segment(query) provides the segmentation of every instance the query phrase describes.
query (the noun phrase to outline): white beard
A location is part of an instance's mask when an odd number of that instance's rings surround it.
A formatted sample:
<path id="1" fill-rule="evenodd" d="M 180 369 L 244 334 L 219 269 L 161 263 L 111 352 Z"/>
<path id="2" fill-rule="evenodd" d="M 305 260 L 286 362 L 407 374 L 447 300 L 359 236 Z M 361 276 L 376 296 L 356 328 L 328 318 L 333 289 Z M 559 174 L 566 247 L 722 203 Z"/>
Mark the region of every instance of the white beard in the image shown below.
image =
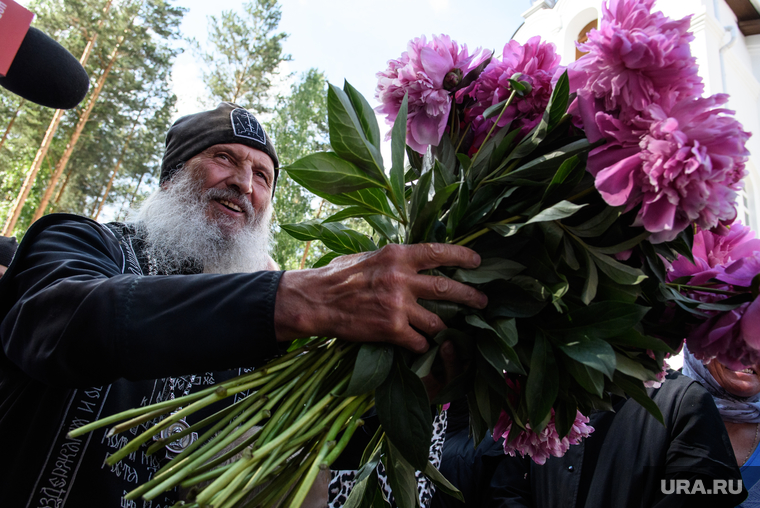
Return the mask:
<path id="1" fill-rule="evenodd" d="M 130 221 L 139 222 L 138 234 L 145 243 L 145 252 L 159 273 L 174 273 L 185 270 L 201 270 L 205 273 L 244 273 L 267 270 L 271 240 L 270 222 L 272 213 L 271 202 L 263 212 L 256 214 L 249 201 L 233 190 L 203 189 L 203 181 L 196 173 L 195 167 L 189 166 L 177 173 L 166 188 L 159 189 L 146 199 L 139 208 L 130 214 Z M 244 202 L 247 219 L 246 225 L 230 235 L 219 225 L 224 225 L 225 218 L 220 216 L 217 223 L 208 217 L 207 212 L 211 199 L 236 197 Z"/>

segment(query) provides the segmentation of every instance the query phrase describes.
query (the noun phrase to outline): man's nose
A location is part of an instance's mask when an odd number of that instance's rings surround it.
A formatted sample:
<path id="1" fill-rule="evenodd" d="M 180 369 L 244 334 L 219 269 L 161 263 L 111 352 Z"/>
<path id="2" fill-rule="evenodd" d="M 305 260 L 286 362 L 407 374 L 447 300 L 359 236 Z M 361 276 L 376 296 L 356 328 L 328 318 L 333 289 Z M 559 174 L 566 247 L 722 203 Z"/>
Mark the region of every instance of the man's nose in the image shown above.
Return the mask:
<path id="1" fill-rule="evenodd" d="M 252 189 L 253 173 L 251 168 L 238 166 L 232 173 L 227 180 L 228 186 L 236 188 L 240 192 L 245 195 L 252 194 Z"/>

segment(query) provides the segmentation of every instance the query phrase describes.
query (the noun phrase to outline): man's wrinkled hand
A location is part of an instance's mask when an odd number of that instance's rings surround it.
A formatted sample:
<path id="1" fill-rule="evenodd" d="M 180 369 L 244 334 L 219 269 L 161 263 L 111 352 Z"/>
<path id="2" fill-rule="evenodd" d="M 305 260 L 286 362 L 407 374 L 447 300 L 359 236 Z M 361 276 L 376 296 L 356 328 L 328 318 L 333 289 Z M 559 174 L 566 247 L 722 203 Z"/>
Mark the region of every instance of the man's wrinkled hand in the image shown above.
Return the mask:
<path id="1" fill-rule="evenodd" d="M 423 333 L 431 337 L 447 327 L 440 318 L 417 303 L 418 299 L 433 300 L 444 300 L 480 309 L 487 305 L 487 296 L 471 287 L 441 276 L 422 275 L 418 272 L 444 266 L 455 266 L 471 270 L 480 265 L 480 256 L 473 251 L 461 246 L 442 244 L 392 245 L 375 251 L 338 257 L 328 265 L 318 269 L 286 272 L 282 277 L 277 294 L 275 308 L 275 327 L 278 340 L 282 341 L 311 336 L 335 337 L 349 341 L 394 343 L 419 353 L 428 350 L 428 343 Z"/>

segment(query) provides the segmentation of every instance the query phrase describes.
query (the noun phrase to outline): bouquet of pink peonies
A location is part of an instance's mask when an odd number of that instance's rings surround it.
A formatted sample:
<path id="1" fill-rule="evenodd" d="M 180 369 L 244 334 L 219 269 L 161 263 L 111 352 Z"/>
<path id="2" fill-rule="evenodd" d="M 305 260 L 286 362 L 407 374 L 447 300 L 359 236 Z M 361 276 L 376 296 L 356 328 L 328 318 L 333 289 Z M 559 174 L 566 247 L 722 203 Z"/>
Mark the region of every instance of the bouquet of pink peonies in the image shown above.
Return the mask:
<path id="1" fill-rule="evenodd" d="M 466 397 L 470 410 L 470 430 L 477 443 L 490 430 L 495 439 L 504 437 L 504 453 L 529 455 L 538 463 L 562 454 L 592 431 L 585 415 L 596 409 L 611 409 L 612 396 L 630 396 L 663 421 L 645 387 L 662 380 L 664 356 L 679 349 L 687 326 L 690 349 L 703 358 L 718 357 L 730 366 L 756 362 L 760 346 L 748 331 L 757 329 L 758 248 L 741 225 L 726 227 L 735 217 L 734 201 L 745 171 L 747 133 L 725 108 L 726 96 L 700 97 L 703 87 L 689 49 L 688 19 L 675 21 L 651 10 L 653 0 L 610 0 L 598 30 L 590 31 L 583 58 L 563 69 L 553 46 L 533 37 L 524 46 L 510 40 L 498 56 L 478 49 L 472 53 L 446 36 L 417 39 L 378 76 L 378 109 L 390 123 L 391 165 L 387 170 L 381 155 L 381 134 L 370 104 L 350 85 L 329 87 L 328 104 L 331 151 L 312 154 L 282 169 L 308 190 L 343 209 L 329 218 L 281 227 L 299 240 L 320 240 L 332 251 L 317 262 L 320 267 L 340 255 L 375 250 L 391 243 L 443 242 L 469 246 L 481 255 L 482 265 L 475 270 L 441 269 L 435 274 L 476 286 L 490 297 L 487 309 L 478 310 L 440 302 L 420 302 L 443 319 L 449 328 L 430 339 L 432 347 L 421 357 L 391 345 L 347 345 L 326 337 L 296 341 L 287 356 L 192 400 L 174 399 L 173 406 L 141 408 L 98 425 L 133 417 L 119 431 L 185 407 L 135 439 L 147 441 L 171 420 L 246 389 L 252 394 L 215 414 L 198 443 L 129 496 L 151 498 L 163 489 L 212 482 L 195 497 L 197 506 L 254 506 L 282 499 L 299 507 L 320 468 L 327 468 L 343 449 L 368 409 L 374 406 L 381 426 L 366 449 L 347 507 L 386 505 L 375 470 L 382 461 L 397 507 L 417 506 L 415 470 L 421 471 L 446 493 L 461 496 L 427 460 L 435 405 Z M 430 401 L 420 378 L 441 369 L 438 348 L 446 340 L 454 343 L 465 370 Z M 342 224 L 348 218 L 363 218 L 373 231 L 369 237 Z M 259 485 L 268 486 L 251 501 L 245 498 Z M 245 434 L 254 421 L 262 428 L 252 435 Z M 244 438 L 230 451 L 222 451 L 238 437 Z"/>

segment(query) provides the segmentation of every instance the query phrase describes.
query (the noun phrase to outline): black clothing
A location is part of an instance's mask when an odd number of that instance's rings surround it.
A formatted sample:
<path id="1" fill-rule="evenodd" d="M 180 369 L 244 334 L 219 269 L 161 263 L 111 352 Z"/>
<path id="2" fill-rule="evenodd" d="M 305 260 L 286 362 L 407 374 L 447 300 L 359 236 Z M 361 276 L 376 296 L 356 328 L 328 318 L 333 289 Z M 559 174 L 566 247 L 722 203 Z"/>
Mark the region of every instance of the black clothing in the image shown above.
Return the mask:
<path id="1" fill-rule="evenodd" d="M 119 447 L 122 436 L 105 439 L 106 428 L 74 441 L 65 439 L 66 426 L 76 427 L 102 416 L 190 392 L 195 388 L 239 374 L 238 370 L 222 373 L 209 372 L 262 363 L 279 352 L 274 333 L 274 302 L 282 271 L 226 275 L 196 274 L 146 276 L 146 261 L 126 227 L 107 227 L 77 216 L 58 214 L 45 217 L 30 227 L 6 275 L 0 279 L 0 341 L 0 441 L 3 455 L 0 464 L 0 496 L 2 507 L 31 506 L 120 506 L 119 495 L 145 481 L 156 469 L 158 460 L 138 453 L 112 470 L 101 466 L 106 455 Z M 173 504 L 169 498 L 152 503 L 152 508 Z"/>
<path id="2" fill-rule="evenodd" d="M 731 480 L 735 491 L 741 478 L 727 433 L 712 398 L 697 382 L 676 372 L 670 374 L 660 388 L 647 390 L 663 414 L 665 427 L 632 399 L 620 399 L 614 406 L 616 412 L 599 412 L 591 415 L 589 424 L 596 430 L 578 445 L 572 445 L 563 457 L 550 457 L 543 466 L 533 463 L 529 458 L 511 457 L 503 454 L 502 441 L 495 443 L 489 435 L 477 450 L 461 444 L 467 434 L 459 433 L 444 454 L 441 472 L 456 479 L 454 484 L 471 494 L 466 506 L 482 507 L 585 508 L 664 507 L 687 506 L 734 507 L 746 497 L 746 489 L 738 494 L 701 495 L 666 495 L 662 493 L 662 480 L 666 480 L 665 491 L 670 491 L 670 479 L 688 479 L 692 489 L 700 478 L 706 490 L 713 488 L 713 479 Z M 436 506 L 462 506 L 456 501 L 437 494 Z M 464 473 L 468 468 L 475 473 L 469 477 Z M 452 475 L 449 469 L 460 469 Z"/>

